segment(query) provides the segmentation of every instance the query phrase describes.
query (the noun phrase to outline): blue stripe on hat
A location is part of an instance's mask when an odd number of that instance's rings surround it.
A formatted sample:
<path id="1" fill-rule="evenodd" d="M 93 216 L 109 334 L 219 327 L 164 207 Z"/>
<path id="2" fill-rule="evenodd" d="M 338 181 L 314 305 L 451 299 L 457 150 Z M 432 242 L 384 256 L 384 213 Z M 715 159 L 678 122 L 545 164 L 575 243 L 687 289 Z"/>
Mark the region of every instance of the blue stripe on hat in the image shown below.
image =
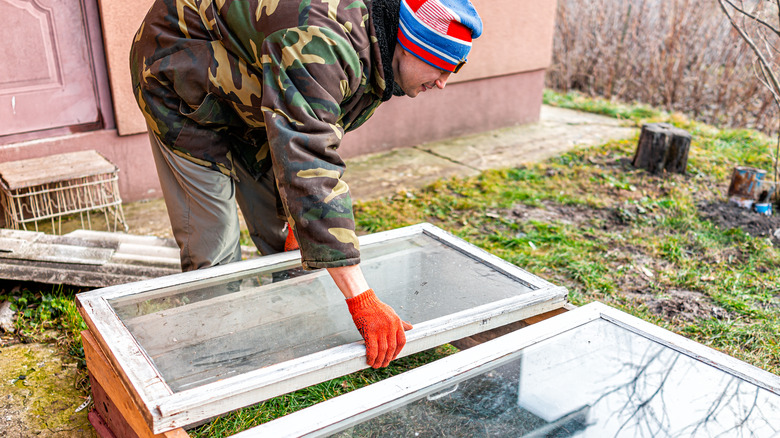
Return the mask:
<path id="1" fill-rule="evenodd" d="M 432 54 L 448 61 L 449 63 L 456 64 L 461 61 L 464 61 L 470 50 L 472 44 L 455 38 L 448 37 L 428 27 L 423 23 L 417 19 L 410 7 L 402 0 L 400 12 L 400 26 L 403 26 L 405 36 Z M 481 32 L 481 21 L 479 21 L 479 27 Z"/>
<path id="2" fill-rule="evenodd" d="M 403 31 L 404 35 L 423 49 L 435 56 L 445 60 L 449 63 L 456 64 L 462 59 L 453 56 L 453 52 L 452 50 L 445 52 L 441 50 L 444 45 L 443 43 L 436 45 L 430 43 L 419 36 L 420 32 L 417 28 L 417 33 L 411 31 L 407 25 L 406 25 L 403 20 L 399 22 L 399 31 Z M 427 32 L 433 35 L 428 35 L 428 39 L 436 41 L 441 39 L 436 37 L 440 34 L 429 31 Z"/>
<path id="3" fill-rule="evenodd" d="M 453 63 L 419 46 L 407 37 L 405 32 L 403 26 L 399 26 L 398 38 L 398 42 L 405 50 L 421 60 L 439 69 L 451 72 L 453 72 L 458 68 L 458 64 Z"/>

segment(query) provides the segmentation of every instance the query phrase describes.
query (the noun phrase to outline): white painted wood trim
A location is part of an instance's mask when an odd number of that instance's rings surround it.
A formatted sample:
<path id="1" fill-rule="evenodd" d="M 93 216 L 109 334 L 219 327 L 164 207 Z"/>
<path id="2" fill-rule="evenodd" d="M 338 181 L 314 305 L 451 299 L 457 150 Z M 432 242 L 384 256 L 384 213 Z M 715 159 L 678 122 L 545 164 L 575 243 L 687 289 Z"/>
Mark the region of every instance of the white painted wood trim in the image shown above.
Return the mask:
<path id="1" fill-rule="evenodd" d="M 367 368 L 365 361 L 365 349 L 362 341 L 360 341 L 246 373 L 173 394 L 160 400 L 155 414 L 153 431 L 157 433 L 177 427 L 181 427 L 285 393 Z M 401 355 L 405 356 L 467 336 L 491 329 L 562 307 L 568 292 L 564 287 L 536 291 L 415 325 L 414 329 L 406 333 L 407 343 Z"/>
<path id="2" fill-rule="evenodd" d="M 424 389 L 426 394 L 437 392 L 453 384 L 455 379 L 465 379 L 480 372 L 479 367 L 494 361 L 509 360 L 517 351 L 545 340 L 564 331 L 599 318 L 599 313 L 587 306 L 554 317 L 412 370 L 318 404 L 232 436 L 238 438 L 326 436 L 344 428 L 354 425 L 417 398 Z"/>
<path id="3" fill-rule="evenodd" d="M 138 406 L 142 408 L 140 413 L 151 423 L 153 415 L 151 408 L 154 404 L 154 400 L 168 396 L 173 393 L 140 345 L 135 340 L 113 311 L 108 301 L 98 298 L 94 298 L 79 303 L 82 308 L 82 314 L 93 335 L 109 361 L 128 387 L 137 389 L 129 392 Z"/>
<path id="4" fill-rule="evenodd" d="M 604 319 L 691 357 L 748 381 L 780 396 L 780 377 L 738 360 L 691 340 L 600 303 L 592 303 L 546 320 L 418 368 L 291 414 L 232 436 L 233 438 L 276 437 L 320 437 L 329 435 L 391 410 L 398 406 L 428 394 L 440 391 L 459 380 L 467 378 L 479 372 L 479 367 L 493 362 L 497 365 L 511 359 L 520 350 L 597 319 Z"/>
<path id="5" fill-rule="evenodd" d="M 288 392 L 365 368 L 365 349 L 361 342 L 334 348 L 298 359 L 256 370 L 176 393 L 170 389 L 142 347 L 138 344 L 110 306 L 108 301 L 143 293 L 143 300 L 166 294 L 174 287 L 179 291 L 207 286 L 209 282 L 222 282 L 272 266 L 296 265 L 301 258 L 298 250 L 129 284 L 109 287 L 76 295 L 90 328 L 134 397 L 154 432 L 158 433 L 184 426 Z M 568 293 L 565 288 L 557 287 L 430 224 L 425 223 L 403 228 L 359 237 L 362 246 L 425 234 L 534 289 L 521 295 L 418 324 L 407 335 L 407 344 L 401 355 L 410 354 L 562 307 Z"/>
<path id="6" fill-rule="evenodd" d="M 259 269 L 286 263 L 294 263 L 300 260 L 300 251 L 290 251 L 229 264 L 152 279 L 129 284 L 112 286 L 83 293 L 78 295 L 79 300 L 97 296 L 109 300 L 153 290 L 176 286 L 180 287 L 192 283 L 224 276 L 248 274 Z M 481 261 L 508 275 L 528 283 L 531 287 L 538 288 L 554 285 L 525 271 L 493 255 L 470 244 L 463 242 L 458 238 L 428 223 L 424 223 L 359 237 L 361 247 L 386 241 L 413 236 L 417 234 L 424 233 L 437 239 L 458 250 L 474 256 Z"/>
<path id="7" fill-rule="evenodd" d="M 602 318 L 619 326 L 690 357 L 733 375 L 780 396 L 780 377 L 730 356 L 719 351 L 640 319 L 600 303 L 594 303 L 601 313 Z"/>

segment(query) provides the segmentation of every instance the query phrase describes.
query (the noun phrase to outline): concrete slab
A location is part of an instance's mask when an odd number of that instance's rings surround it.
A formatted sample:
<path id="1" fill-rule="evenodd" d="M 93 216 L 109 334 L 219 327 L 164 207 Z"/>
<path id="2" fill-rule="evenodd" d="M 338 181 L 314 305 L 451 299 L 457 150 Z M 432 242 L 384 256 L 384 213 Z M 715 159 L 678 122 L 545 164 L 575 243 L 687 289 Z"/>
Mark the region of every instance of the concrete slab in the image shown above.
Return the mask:
<path id="1" fill-rule="evenodd" d="M 545 160 L 579 147 L 593 146 L 612 140 L 620 140 L 634 137 L 639 132 L 637 128 L 624 126 L 624 122 L 613 118 L 553 107 L 543 106 L 539 122 L 532 124 L 498 130 L 471 136 L 421 145 L 416 148 L 461 164 L 484 171 L 489 169 L 515 167 L 524 164 Z"/>
<path id="2" fill-rule="evenodd" d="M 344 179 L 349 185 L 353 200 L 369 200 L 389 196 L 401 191 L 410 191 L 431 183 L 438 179 L 459 176 L 473 175 L 480 172 L 476 169 L 438 156 L 429 152 L 415 148 L 405 148 L 346 160 L 347 167 L 345 172 Z"/>

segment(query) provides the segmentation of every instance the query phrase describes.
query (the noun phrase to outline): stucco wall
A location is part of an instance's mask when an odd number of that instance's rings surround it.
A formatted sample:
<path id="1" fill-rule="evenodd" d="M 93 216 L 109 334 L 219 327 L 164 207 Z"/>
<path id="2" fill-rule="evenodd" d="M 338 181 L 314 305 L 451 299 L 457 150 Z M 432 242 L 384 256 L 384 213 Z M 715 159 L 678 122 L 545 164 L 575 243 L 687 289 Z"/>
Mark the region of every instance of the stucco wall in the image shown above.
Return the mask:
<path id="1" fill-rule="evenodd" d="M 132 39 L 153 1 L 147 0 L 128 1 L 124 0 L 98 0 L 103 28 L 103 35 L 109 79 L 111 86 L 116 124 L 119 135 L 127 135 L 144 132 L 146 128 L 144 120 L 134 98 L 130 79 L 129 56 Z"/>

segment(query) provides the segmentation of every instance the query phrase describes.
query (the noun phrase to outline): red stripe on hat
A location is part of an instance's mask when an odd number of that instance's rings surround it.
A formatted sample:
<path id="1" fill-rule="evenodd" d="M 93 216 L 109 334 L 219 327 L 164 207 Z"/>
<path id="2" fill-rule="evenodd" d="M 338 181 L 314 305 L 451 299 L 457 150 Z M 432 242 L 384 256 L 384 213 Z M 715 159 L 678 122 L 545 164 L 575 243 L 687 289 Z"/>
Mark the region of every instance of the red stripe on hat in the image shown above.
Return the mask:
<path id="1" fill-rule="evenodd" d="M 451 72 L 455 69 L 456 65 L 445 61 L 435 56 L 434 56 L 424 49 L 420 47 L 406 37 L 400 27 L 399 30 L 398 37 L 403 46 L 415 54 L 439 68 Z"/>
<path id="2" fill-rule="evenodd" d="M 472 33 L 470 29 L 461 23 L 456 21 L 451 21 L 449 27 L 446 33 L 447 35 L 464 41 L 471 42 L 472 40 Z"/>
<path id="3" fill-rule="evenodd" d="M 425 3 L 429 0 L 405 0 L 405 1 L 410 8 L 415 12 Z"/>

